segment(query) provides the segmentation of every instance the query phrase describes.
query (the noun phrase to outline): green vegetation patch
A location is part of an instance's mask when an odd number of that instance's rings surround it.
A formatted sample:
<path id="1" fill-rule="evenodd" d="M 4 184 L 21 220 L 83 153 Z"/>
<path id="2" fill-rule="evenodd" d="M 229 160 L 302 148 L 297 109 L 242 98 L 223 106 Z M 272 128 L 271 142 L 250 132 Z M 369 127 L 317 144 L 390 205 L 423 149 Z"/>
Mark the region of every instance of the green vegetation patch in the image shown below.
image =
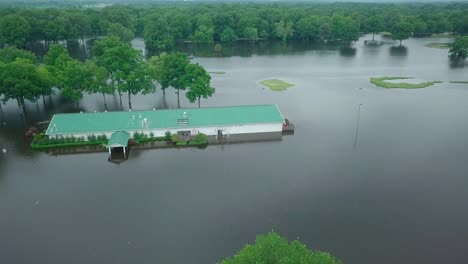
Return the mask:
<path id="1" fill-rule="evenodd" d="M 36 150 L 45 149 L 55 148 L 72 147 L 89 146 L 104 145 L 107 143 L 107 139 L 105 135 L 100 135 L 96 136 L 94 135 L 88 136 L 87 140 L 82 137 L 68 137 L 50 138 L 43 133 L 39 133 L 34 135 L 31 144 L 31 148 Z"/>
<path id="2" fill-rule="evenodd" d="M 413 79 L 409 77 L 373 77 L 369 79 L 371 83 L 377 86 L 385 88 L 393 88 L 408 89 L 412 89 L 425 88 L 432 85 L 436 83 L 443 83 L 440 81 L 433 81 L 418 83 L 407 83 L 403 82 L 399 83 L 385 82 L 388 80 Z"/>
<path id="3" fill-rule="evenodd" d="M 450 83 L 461 84 L 468 84 L 468 81 L 450 81 Z"/>
<path id="4" fill-rule="evenodd" d="M 443 49 L 449 49 L 451 47 L 451 43 L 430 43 L 425 45 L 430 48 Z"/>
<path id="5" fill-rule="evenodd" d="M 278 79 L 272 79 L 268 80 L 265 80 L 261 81 L 261 84 L 269 88 L 270 90 L 275 91 L 282 91 L 286 90 L 290 87 L 294 86 L 294 84 L 288 83 Z"/>
<path id="6" fill-rule="evenodd" d="M 342 262 L 327 252 L 308 249 L 302 242 L 295 240 L 291 242 L 286 239 L 275 232 L 271 232 L 265 235 L 259 235 L 257 236 L 254 244 L 247 244 L 237 253 L 232 257 L 227 258 L 220 263 L 223 264 L 234 264 L 257 263 L 296 263 L 337 264 L 341 264 Z"/>

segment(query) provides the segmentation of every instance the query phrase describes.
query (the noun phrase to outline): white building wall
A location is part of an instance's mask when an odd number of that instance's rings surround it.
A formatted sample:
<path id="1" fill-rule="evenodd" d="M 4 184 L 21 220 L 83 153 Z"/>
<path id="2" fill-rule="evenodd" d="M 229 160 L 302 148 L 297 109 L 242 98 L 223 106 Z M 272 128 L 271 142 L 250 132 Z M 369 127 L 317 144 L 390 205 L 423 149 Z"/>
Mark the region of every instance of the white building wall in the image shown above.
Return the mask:
<path id="1" fill-rule="evenodd" d="M 177 134 L 178 131 L 185 131 L 190 130 L 192 134 L 201 133 L 205 134 L 209 136 L 214 136 L 218 134 L 218 130 L 222 130 L 223 134 L 239 134 L 254 133 L 277 132 L 282 132 L 282 123 L 272 123 L 268 124 L 255 124 L 239 125 L 217 126 L 213 126 L 196 128 L 192 128 L 188 127 L 184 129 L 185 128 L 169 129 L 161 129 L 153 130 L 149 129 L 141 130 L 128 130 L 132 138 L 134 132 L 144 133 L 148 135 L 152 132 L 155 137 L 160 137 L 165 136 L 166 131 L 170 131 L 172 135 L 173 134 Z M 72 136 L 77 137 L 84 137 L 87 141 L 87 137 L 93 133 L 77 133 L 75 134 L 63 134 L 60 136 L 68 137 Z M 108 138 L 116 131 L 110 131 L 112 132 L 95 133 L 95 135 L 100 135 L 105 134 Z"/>

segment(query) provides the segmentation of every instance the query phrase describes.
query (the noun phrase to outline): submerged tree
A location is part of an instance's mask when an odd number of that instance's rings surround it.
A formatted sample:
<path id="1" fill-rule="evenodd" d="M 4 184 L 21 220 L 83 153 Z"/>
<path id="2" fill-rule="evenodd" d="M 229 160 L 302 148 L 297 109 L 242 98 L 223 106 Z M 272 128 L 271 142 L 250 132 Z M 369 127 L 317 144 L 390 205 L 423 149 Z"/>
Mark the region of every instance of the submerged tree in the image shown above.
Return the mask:
<path id="1" fill-rule="evenodd" d="M 453 43 L 452 42 L 451 47 L 449 51 L 449 55 L 450 59 L 454 61 L 463 60 L 467 58 L 468 56 L 468 37 L 464 36 L 466 37 L 457 37 Z"/>
<path id="2" fill-rule="evenodd" d="M 368 29 L 372 34 L 372 41 L 374 41 L 375 34 L 383 30 L 384 21 L 382 16 L 378 15 L 375 15 L 371 17 L 370 18 L 368 21 Z"/>
<path id="3" fill-rule="evenodd" d="M 140 58 L 134 68 L 126 74 L 122 80 L 119 86 L 119 90 L 124 91 L 122 92 L 127 92 L 128 96 L 129 109 L 132 109 L 131 95 L 135 95 L 139 93 L 146 94 L 150 93 L 155 91 L 155 87 L 151 77 L 150 71 L 146 63 Z"/>
<path id="4" fill-rule="evenodd" d="M 198 107 L 200 108 L 200 98 L 206 98 L 210 97 L 214 94 L 215 90 L 210 84 L 211 78 L 204 68 L 198 64 L 188 64 L 185 70 L 186 74 L 182 78 L 183 86 L 189 87 L 186 95 L 187 99 L 192 103 L 198 100 Z"/>
<path id="5" fill-rule="evenodd" d="M 0 20 L 0 35 L 4 42 L 10 45 L 22 48 L 25 46 L 26 42 L 30 36 L 31 32 L 31 27 L 28 21 L 23 17 L 17 14 L 12 14 L 4 16 Z"/>
<path id="6" fill-rule="evenodd" d="M 413 29 L 411 24 L 407 22 L 398 22 L 393 28 L 391 34 L 392 32 L 392 39 L 401 41 L 399 45 L 401 46 L 403 40 L 404 40 L 408 39 L 411 35 L 412 29 Z"/>
<path id="7" fill-rule="evenodd" d="M 163 90 L 170 86 L 175 88 L 176 90 L 178 106 L 180 109 L 180 90 L 185 90 L 186 87 L 184 82 L 181 80 L 186 73 L 186 68 L 190 62 L 187 54 L 181 53 L 173 53 L 171 54 L 167 54 L 160 57 L 161 62 L 159 63 L 159 67 L 158 71 L 159 75 L 159 82 L 161 85 Z"/>
<path id="8" fill-rule="evenodd" d="M 233 43 L 237 38 L 237 37 L 234 31 L 229 27 L 223 30 L 220 37 L 220 40 L 225 43 Z"/>
<path id="9" fill-rule="evenodd" d="M 271 232 L 266 235 L 259 235 L 256 237 L 255 244 L 251 245 L 247 244 L 244 248 L 233 257 L 223 260 L 220 264 L 235 264 L 256 263 L 285 264 L 340 264 L 341 262 L 328 253 L 319 251 L 311 251 L 303 244 L 297 240 L 290 243 L 278 234 L 274 232 Z"/>
<path id="10" fill-rule="evenodd" d="M 121 85 L 126 79 L 130 73 L 137 65 L 142 60 L 140 52 L 134 49 L 128 44 L 115 37 L 108 37 L 95 43 L 94 50 L 97 65 L 104 67 L 109 74 L 109 79 L 111 80 L 111 84 L 114 89 L 118 89 L 121 108 L 122 106 L 122 95 L 123 89 Z"/>
<path id="11" fill-rule="evenodd" d="M 82 98 L 84 92 L 87 88 L 87 82 L 90 78 L 89 72 L 88 72 L 83 64 L 75 60 L 67 61 L 63 69 L 59 73 L 58 77 L 60 88 L 62 95 L 76 103 Z"/>
<path id="12" fill-rule="evenodd" d="M 37 67 L 27 59 L 18 58 L 14 61 L 6 64 L 2 64 L 0 74 L 0 90 L 4 97 L 4 101 L 11 99 L 16 99 L 19 105 L 24 109 L 25 105 L 25 100 L 33 101 L 33 102 L 37 100 L 39 96 L 43 95 L 50 92 L 52 85 L 52 77 L 45 67 Z"/>
<path id="13" fill-rule="evenodd" d="M 292 36 L 294 32 L 293 27 L 293 23 L 289 21 L 285 23 L 282 19 L 281 21 L 275 24 L 275 34 L 276 36 L 284 41 L 286 41 L 287 38 Z"/>
<path id="14" fill-rule="evenodd" d="M 106 98 L 106 94 L 112 94 L 113 88 L 108 83 L 108 77 L 109 75 L 106 69 L 103 67 L 96 65 L 95 62 L 89 60 L 85 62 L 84 67 L 88 77 L 86 87 L 86 91 L 89 93 L 98 93 L 102 94 L 104 103 L 104 107 L 106 111 L 108 110 L 107 105 Z"/>

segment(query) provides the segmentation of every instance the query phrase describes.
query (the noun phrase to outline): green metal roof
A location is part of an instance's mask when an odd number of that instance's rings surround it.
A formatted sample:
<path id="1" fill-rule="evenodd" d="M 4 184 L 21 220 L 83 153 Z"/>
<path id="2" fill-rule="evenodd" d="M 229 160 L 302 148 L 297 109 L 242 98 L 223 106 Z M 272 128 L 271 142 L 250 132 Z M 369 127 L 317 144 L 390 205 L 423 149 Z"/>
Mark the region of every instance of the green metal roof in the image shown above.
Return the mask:
<path id="1" fill-rule="evenodd" d="M 84 113 L 62 114 L 55 114 L 52 119 L 46 132 L 47 135 L 51 135 L 75 133 L 94 133 L 118 131 L 142 131 L 148 129 L 164 129 L 195 128 L 207 126 L 232 125 L 257 124 L 264 123 L 278 123 L 283 122 L 283 118 L 279 110 L 276 105 L 253 105 L 249 106 L 213 107 L 207 108 L 179 109 L 144 111 Z"/>
<path id="2" fill-rule="evenodd" d="M 107 146 L 108 147 L 127 147 L 128 143 L 128 141 L 130 138 L 130 133 L 123 131 L 118 131 L 113 133 L 108 141 Z"/>

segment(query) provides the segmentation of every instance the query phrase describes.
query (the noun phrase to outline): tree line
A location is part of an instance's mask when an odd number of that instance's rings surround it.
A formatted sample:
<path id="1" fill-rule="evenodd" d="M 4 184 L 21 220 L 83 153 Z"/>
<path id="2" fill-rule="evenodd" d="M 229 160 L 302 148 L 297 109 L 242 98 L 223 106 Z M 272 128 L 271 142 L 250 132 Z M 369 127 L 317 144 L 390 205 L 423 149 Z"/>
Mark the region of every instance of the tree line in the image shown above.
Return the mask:
<path id="1" fill-rule="evenodd" d="M 420 35 L 447 32 L 462 34 L 468 33 L 468 4 L 462 3 L 389 4 L 363 3 L 313 4 L 307 3 L 285 4 L 276 3 L 272 4 L 202 4 L 166 4 L 150 6 L 124 6 L 118 5 L 101 8 L 86 8 L 4 9 L 0 11 L 0 42 L 19 47 L 26 47 L 31 43 L 42 41 L 46 45 L 63 41 L 81 41 L 90 36 L 116 36 L 126 41 L 130 40 L 135 36 L 144 37 L 147 48 L 151 51 L 157 53 L 171 50 L 176 42 L 182 40 L 203 43 L 223 42 L 228 43 L 241 39 L 253 41 L 260 39 L 274 39 L 287 40 L 296 39 L 320 41 L 325 40 L 335 40 L 352 41 L 357 40 L 359 33 L 393 32 L 399 40 L 405 39 L 408 34 Z"/>
<path id="2" fill-rule="evenodd" d="M 187 55 L 183 53 L 163 53 L 145 61 L 141 52 L 132 48 L 130 44 L 116 37 L 107 37 L 94 43 L 92 59 L 81 62 L 70 57 L 66 48 L 59 44 L 52 44 L 40 62 L 32 52 L 12 47 L 0 49 L 0 93 L 3 103 L 14 98 L 24 110 L 25 100 L 36 102 L 42 97 L 45 105 L 45 97 L 53 94 L 55 89 L 59 89 L 63 96 L 76 103 L 81 99 L 84 93 L 95 94 L 102 94 L 105 108 L 107 111 L 106 95 L 119 94 L 121 109 L 122 107 L 122 97 L 125 93 L 128 97 L 128 108 L 132 109 L 132 95 L 155 93 L 156 86 L 160 86 L 164 93 L 167 88 L 172 87 L 177 88 L 178 107 L 180 108 L 179 94 L 181 90 L 187 90 L 186 97 L 191 103 L 197 101 L 200 108 L 200 99 L 212 96 L 215 90 L 211 85 L 211 77 L 201 65 L 191 63 Z"/>

